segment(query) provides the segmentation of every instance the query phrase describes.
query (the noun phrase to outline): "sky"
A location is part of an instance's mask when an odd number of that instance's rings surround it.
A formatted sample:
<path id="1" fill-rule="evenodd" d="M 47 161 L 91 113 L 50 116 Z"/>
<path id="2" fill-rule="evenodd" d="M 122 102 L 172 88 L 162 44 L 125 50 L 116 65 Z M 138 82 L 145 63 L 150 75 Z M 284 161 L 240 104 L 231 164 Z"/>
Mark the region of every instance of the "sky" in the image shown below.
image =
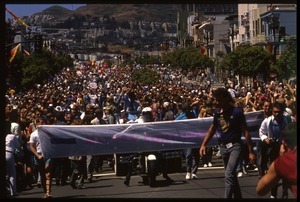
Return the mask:
<path id="1" fill-rule="evenodd" d="M 75 10 L 79 7 L 87 5 L 85 4 L 7 4 L 4 6 L 10 10 L 16 15 L 19 17 L 28 16 L 38 12 L 40 12 L 52 6 L 57 5 L 64 7 L 70 10 Z M 14 17 L 7 12 L 5 12 L 5 19 L 12 18 Z"/>

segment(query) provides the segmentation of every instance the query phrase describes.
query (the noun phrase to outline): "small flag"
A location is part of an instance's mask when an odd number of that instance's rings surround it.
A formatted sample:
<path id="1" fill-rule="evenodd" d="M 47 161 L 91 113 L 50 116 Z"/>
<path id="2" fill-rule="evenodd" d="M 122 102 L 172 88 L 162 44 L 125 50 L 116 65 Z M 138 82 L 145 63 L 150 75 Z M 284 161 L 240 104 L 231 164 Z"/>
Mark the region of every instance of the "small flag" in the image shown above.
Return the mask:
<path id="1" fill-rule="evenodd" d="M 266 46 L 266 50 L 270 53 L 273 53 L 273 45 L 271 44 L 267 44 Z"/>
<path id="2" fill-rule="evenodd" d="M 224 44 L 225 49 L 227 54 L 229 54 L 231 51 L 231 47 L 226 44 Z"/>
<path id="3" fill-rule="evenodd" d="M 28 27 L 28 25 L 21 19 L 17 16 L 10 10 L 7 8 L 6 7 L 6 11 L 12 15 L 19 23 L 26 27 Z"/>
<path id="4" fill-rule="evenodd" d="M 23 50 L 23 51 L 26 56 L 30 56 L 30 53 L 24 49 Z"/>
<path id="5" fill-rule="evenodd" d="M 204 56 L 207 55 L 207 50 L 205 46 L 201 44 L 200 46 L 201 54 L 202 55 Z"/>
<path id="6" fill-rule="evenodd" d="M 15 57 L 18 50 L 21 44 L 19 44 L 11 50 L 11 57 L 9 61 L 11 63 Z"/>

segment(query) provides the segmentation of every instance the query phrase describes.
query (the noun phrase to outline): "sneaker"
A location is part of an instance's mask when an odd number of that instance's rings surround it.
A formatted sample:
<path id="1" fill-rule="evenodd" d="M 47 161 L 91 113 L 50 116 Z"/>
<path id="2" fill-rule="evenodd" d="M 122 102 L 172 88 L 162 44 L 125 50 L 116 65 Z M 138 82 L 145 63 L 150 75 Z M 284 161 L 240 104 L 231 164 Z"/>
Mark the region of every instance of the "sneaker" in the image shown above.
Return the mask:
<path id="1" fill-rule="evenodd" d="M 272 199 L 276 199 L 276 197 L 272 195 L 271 196 L 270 198 Z"/>
<path id="2" fill-rule="evenodd" d="M 208 167 L 207 163 L 206 165 L 205 163 L 203 167 Z"/>
<path id="3" fill-rule="evenodd" d="M 163 176 L 166 180 L 168 182 L 174 182 L 173 178 L 172 180 L 168 175 L 163 175 Z"/>
<path id="4" fill-rule="evenodd" d="M 52 195 L 48 193 L 46 193 L 44 197 L 45 198 L 52 198 Z"/>
<path id="5" fill-rule="evenodd" d="M 186 178 L 187 180 L 191 179 L 191 174 L 189 173 L 186 174 Z"/>
<path id="6" fill-rule="evenodd" d="M 70 185 L 73 189 L 77 189 L 77 187 L 74 183 L 70 183 Z"/>
<path id="7" fill-rule="evenodd" d="M 243 172 L 238 172 L 237 177 L 239 178 L 243 176 Z"/>
<path id="8" fill-rule="evenodd" d="M 40 188 L 42 187 L 41 183 L 37 183 L 37 187 Z"/>
<path id="9" fill-rule="evenodd" d="M 193 173 L 192 175 L 192 179 L 198 179 L 197 175 Z"/>
<path id="10" fill-rule="evenodd" d="M 247 170 L 245 166 L 242 167 L 243 174 L 247 175 L 248 174 Z"/>
<path id="11" fill-rule="evenodd" d="M 126 186 L 129 186 L 129 180 L 125 180 L 124 183 Z"/>
<path id="12" fill-rule="evenodd" d="M 21 195 L 21 194 L 17 192 L 12 195 L 10 196 L 12 197 L 16 197 Z"/>
<path id="13" fill-rule="evenodd" d="M 78 189 L 86 189 L 86 187 L 82 185 L 78 185 L 77 188 Z"/>
<path id="14" fill-rule="evenodd" d="M 212 163 L 210 161 L 208 164 L 208 167 L 212 167 Z"/>
<path id="15" fill-rule="evenodd" d="M 91 183 L 93 182 L 92 177 L 88 177 L 87 180 L 90 184 Z"/>

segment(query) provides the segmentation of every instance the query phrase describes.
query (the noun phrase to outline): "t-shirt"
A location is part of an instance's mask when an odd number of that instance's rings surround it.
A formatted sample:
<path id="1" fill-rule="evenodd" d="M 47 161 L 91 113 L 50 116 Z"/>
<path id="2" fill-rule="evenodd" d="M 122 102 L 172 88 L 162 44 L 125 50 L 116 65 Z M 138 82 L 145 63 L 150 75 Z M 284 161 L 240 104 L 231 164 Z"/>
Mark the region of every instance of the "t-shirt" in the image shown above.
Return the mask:
<path id="1" fill-rule="evenodd" d="M 282 178 L 287 180 L 289 184 L 289 187 L 293 193 L 296 198 L 297 196 L 297 155 L 296 150 L 294 151 L 289 151 L 280 156 L 274 161 L 274 165 L 276 173 Z"/>
<path id="2" fill-rule="evenodd" d="M 12 134 L 7 134 L 6 137 L 6 151 L 8 151 L 14 153 L 15 149 L 19 149 L 21 146 L 19 141 L 16 135 Z"/>
<path id="3" fill-rule="evenodd" d="M 31 133 L 29 143 L 33 143 L 36 147 L 37 154 L 38 153 L 42 153 L 42 147 L 41 149 L 40 139 L 38 135 L 37 130 L 35 130 L 35 131 Z"/>
<path id="4" fill-rule="evenodd" d="M 241 139 L 242 133 L 241 125 L 246 123 L 246 120 L 243 109 L 239 107 L 231 107 L 233 108 L 227 110 L 231 110 L 230 117 L 226 118 L 225 118 L 223 113 L 220 112 L 220 108 L 217 108 L 213 120 L 213 124 L 218 126 L 218 130 L 220 133 L 220 139 L 221 141 L 226 143 L 227 142 L 237 141 Z"/>

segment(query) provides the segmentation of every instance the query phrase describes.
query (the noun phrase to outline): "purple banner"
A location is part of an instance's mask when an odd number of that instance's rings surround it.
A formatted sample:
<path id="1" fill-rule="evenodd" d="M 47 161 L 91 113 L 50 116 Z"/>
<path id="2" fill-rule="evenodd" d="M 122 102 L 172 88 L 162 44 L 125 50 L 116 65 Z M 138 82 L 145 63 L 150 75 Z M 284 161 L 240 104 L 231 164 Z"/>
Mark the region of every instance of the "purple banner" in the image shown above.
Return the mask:
<path id="1" fill-rule="evenodd" d="M 188 148 L 199 148 L 212 121 L 212 117 L 207 118 L 183 120 L 177 121 L 171 121 L 144 123 L 101 125 L 43 125 L 38 128 L 37 131 L 41 141 L 43 155 L 47 158 L 89 155 L 94 155 L 120 153 L 132 153 L 137 152 L 170 150 Z M 254 141 L 258 139 L 258 130 L 263 118 L 263 111 L 246 113 L 246 118 L 252 139 Z M 218 136 L 216 133 L 209 144 L 216 145 Z"/>

